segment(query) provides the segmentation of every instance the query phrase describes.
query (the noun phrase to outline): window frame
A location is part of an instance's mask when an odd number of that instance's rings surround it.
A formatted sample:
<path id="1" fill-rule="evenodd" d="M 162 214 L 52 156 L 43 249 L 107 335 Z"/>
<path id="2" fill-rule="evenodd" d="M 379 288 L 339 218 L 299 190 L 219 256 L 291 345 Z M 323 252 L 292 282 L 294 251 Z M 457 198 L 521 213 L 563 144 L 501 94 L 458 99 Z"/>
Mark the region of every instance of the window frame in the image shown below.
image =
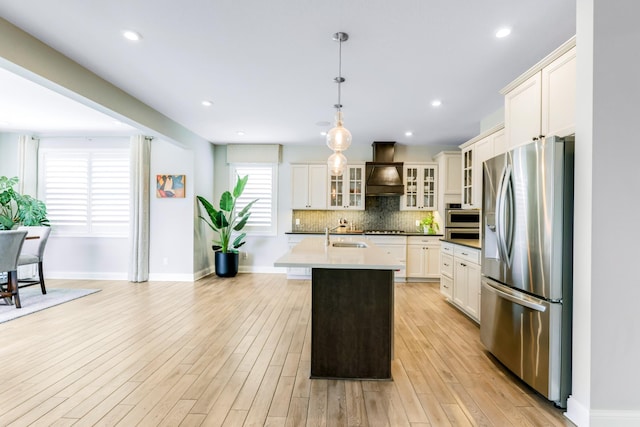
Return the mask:
<path id="1" fill-rule="evenodd" d="M 52 227 L 52 235 L 59 237 L 90 237 L 129 238 L 131 199 L 130 189 L 131 180 L 130 145 L 128 139 L 115 138 L 83 139 L 79 141 L 77 138 L 57 139 L 41 140 L 38 155 L 38 198 L 47 203 L 47 155 L 53 152 L 55 157 L 67 153 L 71 157 L 80 155 L 87 159 L 87 174 L 89 198 L 87 202 L 86 215 L 86 223 L 80 226 L 69 226 L 61 225 L 57 227 L 55 222 L 50 220 Z M 92 204 L 93 198 L 96 194 L 96 165 L 101 159 L 93 156 L 107 153 L 117 153 L 122 159 L 126 159 L 127 168 L 127 203 L 121 205 L 126 205 L 126 222 L 122 221 L 115 231 L 108 231 L 110 227 L 106 225 L 101 225 L 93 219 L 99 211 L 95 210 L 96 204 Z"/>
<path id="2" fill-rule="evenodd" d="M 243 176 L 238 173 L 238 169 L 247 168 L 271 168 L 271 173 L 272 184 L 271 189 L 271 227 L 258 229 L 248 224 L 240 231 L 245 233 L 249 236 L 277 236 L 278 224 L 278 163 L 250 163 L 244 162 L 242 163 L 233 163 L 229 164 L 229 182 L 231 183 L 229 191 L 232 191 L 236 184 L 238 175 Z M 249 178 L 250 183 L 251 178 Z"/>

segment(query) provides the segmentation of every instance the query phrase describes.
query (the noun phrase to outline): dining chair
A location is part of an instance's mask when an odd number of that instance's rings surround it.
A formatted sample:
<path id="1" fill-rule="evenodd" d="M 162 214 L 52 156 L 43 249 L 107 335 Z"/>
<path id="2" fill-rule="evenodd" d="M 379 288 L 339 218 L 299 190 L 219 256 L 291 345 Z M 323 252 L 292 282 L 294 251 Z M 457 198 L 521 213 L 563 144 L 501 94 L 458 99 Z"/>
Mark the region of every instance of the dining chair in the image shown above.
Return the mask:
<path id="1" fill-rule="evenodd" d="M 7 281 L 6 290 L 0 287 L 0 296 L 11 301 L 11 297 L 14 299 L 16 308 L 21 308 L 17 276 L 18 259 L 27 234 L 27 230 L 2 230 L 0 233 L 0 272 L 7 272 Z"/>
<path id="2" fill-rule="evenodd" d="M 28 279 L 19 279 L 18 283 L 20 287 L 30 286 L 40 284 L 42 294 L 47 294 L 46 290 L 43 271 L 43 257 L 45 248 L 51 229 L 49 226 L 22 226 L 17 229 L 27 231 L 27 236 L 23 245 L 18 261 L 18 266 L 23 266 L 33 264 L 37 265 L 38 280 Z"/>

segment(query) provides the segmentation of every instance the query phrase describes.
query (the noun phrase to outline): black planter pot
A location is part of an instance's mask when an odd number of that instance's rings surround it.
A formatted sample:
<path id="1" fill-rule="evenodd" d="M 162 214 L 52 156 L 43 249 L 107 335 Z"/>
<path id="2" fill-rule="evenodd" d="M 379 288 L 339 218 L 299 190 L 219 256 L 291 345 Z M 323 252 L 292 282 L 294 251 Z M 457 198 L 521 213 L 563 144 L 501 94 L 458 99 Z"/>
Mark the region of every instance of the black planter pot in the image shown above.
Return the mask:
<path id="1" fill-rule="evenodd" d="M 218 251 L 215 254 L 215 272 L 217 276 L 222 277 L 235 277 L 238 271 L 239 259 L 239 254 L 230 252 L 225 253 Z"/>

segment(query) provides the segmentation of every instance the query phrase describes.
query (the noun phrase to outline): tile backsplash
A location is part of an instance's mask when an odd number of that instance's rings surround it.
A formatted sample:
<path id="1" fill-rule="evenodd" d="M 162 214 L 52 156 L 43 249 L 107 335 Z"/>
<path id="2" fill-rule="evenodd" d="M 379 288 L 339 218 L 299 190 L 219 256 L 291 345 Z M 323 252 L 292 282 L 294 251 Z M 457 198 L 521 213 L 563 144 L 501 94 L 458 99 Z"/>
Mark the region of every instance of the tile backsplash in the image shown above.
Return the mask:
<path id="1" fill-rule="evenodd" d="M 336 227 L 341 219 L 346 219 L 350 228 L 353 223 L 353 230 L 401 230 L 407 232 L 415 232 L 419 230 L 415 223 L 425 217 L 428 211 L 400 211 L 400 196 L 387 196 L 383 197 L 365 197 L 365 211 L 341 210 L 337 211 L 325 210 L 293 210 L 291 231 L 310 232 L 319 232 L 324 231 L 325 227 Z M 442 231 L 443 226 L 437 211 L 433 211 Z M 300 225 L 296 227 L 296 219 L 300 219 Z"/>

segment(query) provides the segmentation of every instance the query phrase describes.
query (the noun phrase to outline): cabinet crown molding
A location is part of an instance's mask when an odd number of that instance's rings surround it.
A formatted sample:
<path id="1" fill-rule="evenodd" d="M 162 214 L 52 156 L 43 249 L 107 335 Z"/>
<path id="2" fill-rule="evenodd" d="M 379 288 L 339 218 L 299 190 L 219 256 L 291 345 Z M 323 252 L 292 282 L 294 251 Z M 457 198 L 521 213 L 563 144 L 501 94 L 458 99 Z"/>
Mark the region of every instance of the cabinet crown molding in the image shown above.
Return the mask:
<path id="1" fill-rule="evenodd" d="M 463 149 L 473 144 L 478 141 L 483 139 L 505 128 L 504 122 L 500 124 L 495 126 L 478 135 L 464 143 L 459 146 L 460 149 Z"/>
<path id="2" fill-rule="evenodd" d="M 545 67 L 564 54 L 576 46 L 576 37 L 575 35 L 568 40 L 555 50 L 541 60 L 501 90 L 499 94 L 505 95 L 521 84 L 535 74 L 541 71 Z"/>

